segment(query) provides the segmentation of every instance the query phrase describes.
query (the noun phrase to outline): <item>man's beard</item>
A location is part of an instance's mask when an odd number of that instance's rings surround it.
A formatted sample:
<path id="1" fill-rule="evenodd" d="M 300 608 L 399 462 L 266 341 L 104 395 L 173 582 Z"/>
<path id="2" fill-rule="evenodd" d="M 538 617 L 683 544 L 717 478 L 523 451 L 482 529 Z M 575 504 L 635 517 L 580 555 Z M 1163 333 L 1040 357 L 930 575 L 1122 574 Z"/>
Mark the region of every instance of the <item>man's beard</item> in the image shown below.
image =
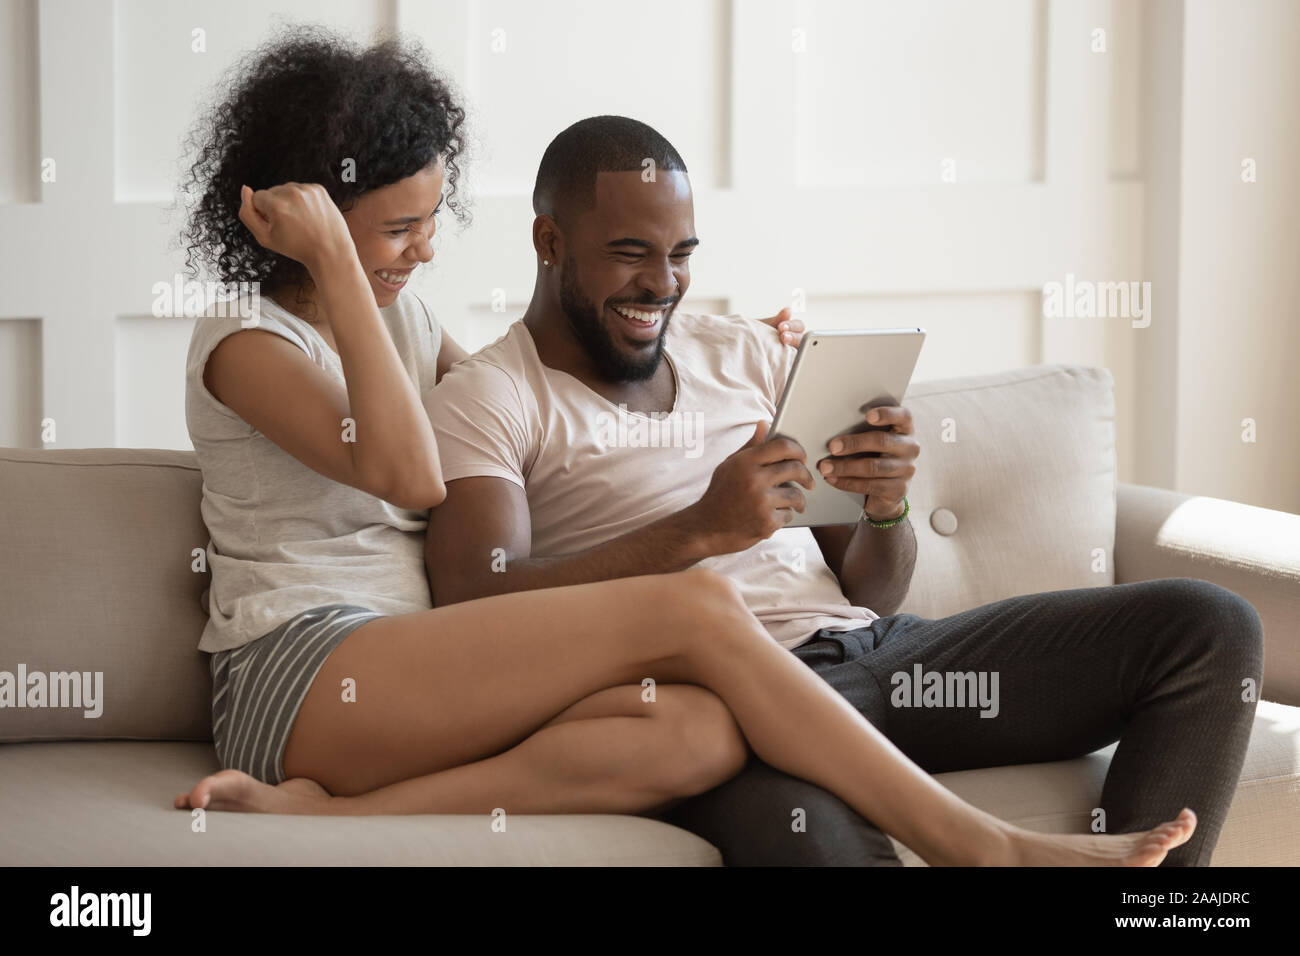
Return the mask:
<path id="1" fill-rule="evenodd" d="M 602 379 L 612 382 L 645 381 L 653 376 L 661 360 L 665 336 L 671 316 L 669 308 L 665 308 L 660 331 L 652 346 L 632 356 L 620 349 L 604 323 L 596 306 L 584 297 L 578 286 L 575 260 L 566 257 L 561 278 L 560 303 L 570 327 L 579 343 L 592 361 Z"/>

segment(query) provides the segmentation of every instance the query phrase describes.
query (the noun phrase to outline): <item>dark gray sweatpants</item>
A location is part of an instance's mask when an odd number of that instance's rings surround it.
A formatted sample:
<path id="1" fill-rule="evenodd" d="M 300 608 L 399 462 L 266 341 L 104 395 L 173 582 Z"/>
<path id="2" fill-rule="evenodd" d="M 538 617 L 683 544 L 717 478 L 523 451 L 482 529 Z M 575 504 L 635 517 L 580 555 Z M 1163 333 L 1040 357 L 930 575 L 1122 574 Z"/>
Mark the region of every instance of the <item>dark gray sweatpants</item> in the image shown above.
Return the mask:
<path id="1" fill-rule="evenodd" d="M 1238 595 L 1203 580 L 1179 578 L 1014 597 L 937 620 L 899 613 L 850 632 L 822 631 L 792 652 L 829 683 L 911 759 L 930 773 L 1068 759 L 1085 755 L 1119 740 L 1097 806 L 1105 812 L 1105 832 L 1132 832 L 1173 819 L 1184 805 L 1196 812 L 1199 823 L 1191 840 L 1168 855 L 1164 865 L 1208 865 L 1237 785 L 1251 731 L 1263 665 L 1262 628 L 1254 608 Z M 695 833 L 719 847 L 726 865 L 901 865 L 887 837 L 835 795 L 754 759 L 727 783 L 673 807 L 662 819 Z M 903 706 L 901 673 L 915 678 L 919 664 L 924 688 L 927 672 L 982 672 L 991 692 L 991 673 L 998 673 L 997 716 L 980 717 L 981 706 L 953 706 L 956 696 L 939 697 L 950 706 Z M 796 809 L 803 809 L 803 831 L 794 825 Z M 1255 695 L 1242 687 L 1252 679 Z"/>

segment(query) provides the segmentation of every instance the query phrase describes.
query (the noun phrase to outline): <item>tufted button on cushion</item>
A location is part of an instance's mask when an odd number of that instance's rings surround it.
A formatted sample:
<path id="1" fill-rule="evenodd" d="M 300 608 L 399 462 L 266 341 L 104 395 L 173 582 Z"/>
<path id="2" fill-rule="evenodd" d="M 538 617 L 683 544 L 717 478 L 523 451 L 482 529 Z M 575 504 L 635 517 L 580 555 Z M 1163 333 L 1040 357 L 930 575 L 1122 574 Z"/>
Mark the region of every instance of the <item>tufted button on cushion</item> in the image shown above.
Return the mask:
<path id="1" fill-rule="evenodd" d="M 957 530 L 958 522 L 954 513 L 946 508 L 936 508 L 930 516 L 930 524 L 934 531 L 941 535 L 948 536 L 953 534 Z"/>
<path id="2" fill-rule="evenodd" d="M 923 452 L 907 491 L 918 539 L 928 518 L 934 531 L 929 548 L 920 540 L 908 595 L 898 611 L 937 619 L 1016 594 L 1089 587 L 1113 583 L 1113 569 L 1095 573 L 1088 557 L 1095 548 L 1112 549 L 1115 541 L 1116 498 L 1113 379 L 1106 369 L 1055 365 L 912 384 L 905 396 Z M 960 532 L 951 516 L 960 516 Z"/>

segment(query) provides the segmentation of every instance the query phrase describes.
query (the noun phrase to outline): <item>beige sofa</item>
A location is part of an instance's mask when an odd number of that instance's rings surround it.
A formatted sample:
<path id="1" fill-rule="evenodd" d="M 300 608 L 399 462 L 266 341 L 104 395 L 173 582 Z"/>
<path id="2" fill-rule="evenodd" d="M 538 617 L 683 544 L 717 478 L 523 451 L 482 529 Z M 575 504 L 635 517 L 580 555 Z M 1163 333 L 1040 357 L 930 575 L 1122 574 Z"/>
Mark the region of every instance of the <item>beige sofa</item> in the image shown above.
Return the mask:
<path id="1" fill-rule="evenodd" d="M 192 567 L 208 540 L 199 512 L 201 477 L 191 452 L 125 449 L 0 451 L 0 672 L 103 672 L 102 715 L 88 719 L 81 708 L 0 708 L 0 864 L 718 864 L 718 851 L 695 836 L 655 820 L 623 816 L 510 816 L 502 833 L 485 817 L 439 816 L 332 818 L 209 813 L 200 832 L 171 799 L 218 766 L 210 738 L 208 658 L 196 649 L 205 614 L 200 602 L 208 575 Z M 1300 516 L 1116 483 L 1111 378 L 1105 370 L 1052 366 L 915 385 L 907 397 L 924 447 L 910 501 L 921 553 L 905 610 L 932 617 L 1014 594 L 1177 576 L 1207 578 L 1248 598 L 1263 618 L 1267 644 L 1263 695 L 1241 781 L 1215 857 L 1215 865 L 1300 865 Z M 1004 818 L 1037 830 L 1084 832 L 1100 792 L 1111 748 L 1080 760 L 944 774 L 939 779 L 963 797 Z"/>

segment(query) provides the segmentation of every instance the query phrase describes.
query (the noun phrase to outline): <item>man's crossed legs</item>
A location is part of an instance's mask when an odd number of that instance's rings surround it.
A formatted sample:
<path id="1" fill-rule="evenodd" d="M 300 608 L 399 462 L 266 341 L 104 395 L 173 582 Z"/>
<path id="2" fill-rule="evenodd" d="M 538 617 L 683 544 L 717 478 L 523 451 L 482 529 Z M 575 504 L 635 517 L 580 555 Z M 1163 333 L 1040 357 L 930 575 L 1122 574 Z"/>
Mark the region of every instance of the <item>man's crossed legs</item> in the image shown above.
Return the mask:
<path id="1" fill-rule="evenodd" d="M 1169 853 L 1164 865 L 1208 865 L 1238 782 L 1250 735 L 1263 668 L 1262 627 L 1253 607 L 1238 595 L 1205 581 L 1180 578 L 1014 597 L 934 621 L 900 613 L 850 632 L 824 632 L 793 651 L 922 768 L 931 773 L 1076 758 L 1118 741 L 1099 802 L 1106 832 L 1119 833 L 1154 827 L 1190 806 L 1199 821 L 1191 841 Z M 901 865 L 887 836 L 833 795 L 754 759 L 729 782 L 672 808 L 662 819 L 702 836 L 719 848 L 727 865 Z M 912 707 L 893 706 L 896 673 L 913 679 L 918 663 L 923 672 L 984 674 L 986 690 L 997 673 L 997 716 L 980 717 L 981 705 L 921 707 L 923 686 L 914 688 Z"/>

